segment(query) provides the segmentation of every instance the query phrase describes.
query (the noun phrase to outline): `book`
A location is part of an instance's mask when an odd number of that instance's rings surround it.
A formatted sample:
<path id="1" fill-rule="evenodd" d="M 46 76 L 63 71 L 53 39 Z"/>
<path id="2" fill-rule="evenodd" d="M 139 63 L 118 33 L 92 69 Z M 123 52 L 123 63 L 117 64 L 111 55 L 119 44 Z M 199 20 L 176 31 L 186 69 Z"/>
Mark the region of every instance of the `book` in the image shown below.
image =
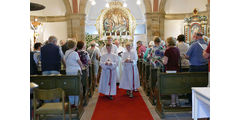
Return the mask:
<path id="1" fill-rule="evenodd" d="M 207 44 L 202 44 L 198 42 L 198 43 L 203 50 L 205 50 L 207 48 Z"/>

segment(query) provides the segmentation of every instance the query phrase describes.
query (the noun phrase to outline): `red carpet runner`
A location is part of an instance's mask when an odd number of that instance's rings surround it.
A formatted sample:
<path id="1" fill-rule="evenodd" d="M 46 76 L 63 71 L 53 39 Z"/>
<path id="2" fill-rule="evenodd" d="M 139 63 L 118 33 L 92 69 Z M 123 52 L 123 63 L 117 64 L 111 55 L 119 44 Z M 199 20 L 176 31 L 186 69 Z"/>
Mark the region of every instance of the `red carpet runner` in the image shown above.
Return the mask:
<path id="1" fill-rule="evenodd" d="M 92 120 L 153 120 L 151 114 L 148 109 L 139 92 L 134 92 L 134 98 L 129 98 L 126 94 L 126 90 L 120 89 L 118 87 L 117 91 L 117 95 L 116 97 L 115 95 L 113 100 L 109 100 L 106 96 L 100 95 L 99 96 L 94 113 L 93 112 Z"/>

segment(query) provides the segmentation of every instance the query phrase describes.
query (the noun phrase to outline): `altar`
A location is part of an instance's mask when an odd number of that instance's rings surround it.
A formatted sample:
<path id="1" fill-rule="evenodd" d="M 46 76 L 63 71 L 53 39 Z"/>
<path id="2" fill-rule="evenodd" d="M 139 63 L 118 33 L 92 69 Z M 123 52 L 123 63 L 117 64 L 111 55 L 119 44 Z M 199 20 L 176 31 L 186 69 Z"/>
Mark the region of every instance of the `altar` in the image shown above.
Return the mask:
<path id="1" fill-rule="evenodd" d="M 207 16 L 202 16 L 198 15 L 198 10 L 195 8 L 193 11 L 193 16 L 192 16 L 188 18 L 184 18 L 184 32 L 187 44 L 188 43 L 194 42 L 193 41 L 193 35 L 199 32 L 203 33 L 205 36 L 209 36 L 209 26 L 206 24 L 208 24 L 207 22 L 207 18 L 208 20 Z"/>
<path id="2" fill-rule="evenodd" d="M 106 40 L 107 36 L 111 36 L 115 39 L 122 40 L 128 39 L 133 39 L 134 32 L 136 27 L 136 21 L 134 17 L 131 13 L 129 9 L 124 7 L 123 6 L 122 2 L 114 1 L 109 3 L 110 7 L 108 8 L 103 9 L 97 19 L 96 25 L 95 25 L 98 31 L 100 40 Z"/>

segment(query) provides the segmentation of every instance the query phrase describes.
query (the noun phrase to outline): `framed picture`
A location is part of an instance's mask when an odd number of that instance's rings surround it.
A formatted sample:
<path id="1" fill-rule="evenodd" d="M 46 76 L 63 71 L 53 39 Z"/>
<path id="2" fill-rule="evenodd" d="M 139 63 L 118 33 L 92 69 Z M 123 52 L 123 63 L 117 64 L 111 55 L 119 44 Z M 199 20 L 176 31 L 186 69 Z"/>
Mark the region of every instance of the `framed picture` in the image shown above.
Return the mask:
<path id="1" fill-rule="evenodd" d="M 190 27 L 189 35 L 190 39 L 189 38 L 190 42 L 193 40 L 193 35 L 199 32 L 202 32 L 201 24 L 197 23 L 192 23 Z"/>

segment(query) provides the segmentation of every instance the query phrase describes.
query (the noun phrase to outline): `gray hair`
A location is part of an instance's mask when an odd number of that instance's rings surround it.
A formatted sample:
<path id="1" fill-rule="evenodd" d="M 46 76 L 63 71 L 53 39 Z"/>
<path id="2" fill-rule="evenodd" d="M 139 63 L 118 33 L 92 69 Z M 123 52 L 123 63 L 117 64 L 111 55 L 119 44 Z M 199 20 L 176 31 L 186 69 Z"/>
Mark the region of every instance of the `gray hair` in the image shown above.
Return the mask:
<path id="1" fill-rule="evenodd" d="M 48 39 L 48 43 L 56 43 L 57 42 L 57 38 L 54 36 L 50 36 Z"/>

